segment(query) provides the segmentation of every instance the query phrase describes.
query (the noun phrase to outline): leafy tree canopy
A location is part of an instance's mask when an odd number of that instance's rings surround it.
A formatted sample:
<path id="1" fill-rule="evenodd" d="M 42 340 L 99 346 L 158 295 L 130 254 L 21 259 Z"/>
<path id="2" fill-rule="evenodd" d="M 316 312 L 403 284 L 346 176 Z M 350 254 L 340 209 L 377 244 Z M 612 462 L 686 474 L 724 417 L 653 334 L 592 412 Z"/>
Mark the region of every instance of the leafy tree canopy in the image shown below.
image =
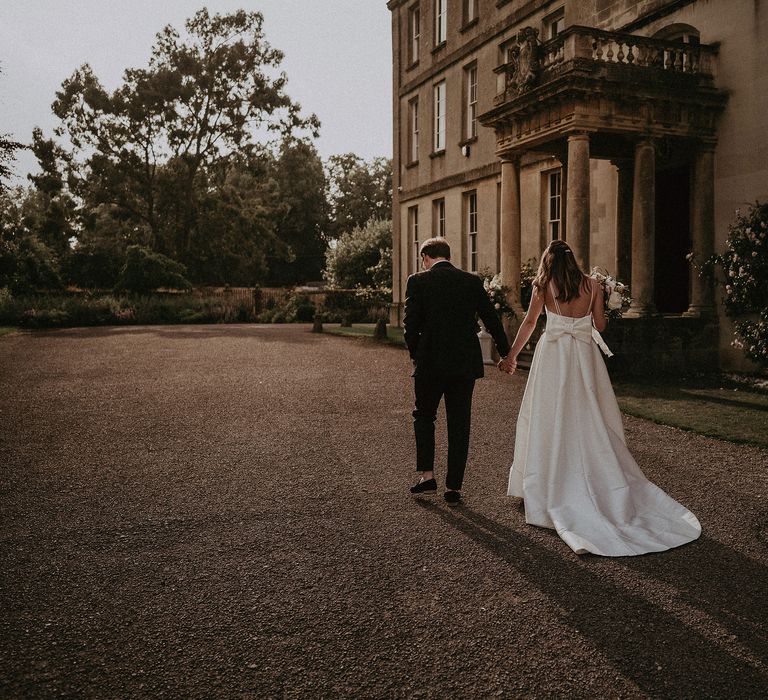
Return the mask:
<path id="1" fill-rule="evenodd" d="M 80 175 L 78 191 L 86 211 L 105 204 L 116 206 L 130 218 L 143 239 L 135 241 L 184 263 L 197 281 L 214 281 L 231 269 L 232 261 L 227 262 L 228 249 L 250 257 L 239 274 L 248 277 L 264 270 L 267 253 L 275 248 L 275 199 L 258 199 L 273 194 L 273 183 L 252 184 L 264 171 L 265 150 L 258 142 L 271 132 L 284 139 L 316 134 L 320 124 L 315 116 L 301 118 L 301 108 L 285 94 L 286 75 L 278 70 L 283 54 L 269 45 L 264 36 L 261 13 L 240 11 L 225 15 L 212 15 L 204 8 L 185 23 L 185 37 L 170 26 L 159 33 L 147 68 L 125 70 L 123 84 L 112 93 L 106 91 L 87 63 L 63 83 L 52 108 L 61 121 L 57 136 L 66 138 L 87 167 Z M 221 241 L 223 259 L 214 262 Z"/>
<path id="2" fill-rule="evenodd" d="M 392 215 L 392 164 L 390 159 L 380 157 L 368 162 L 353 153 L 331 156 L 328 162 L 330 217 L 332 222 L 328 233 L 331 238 L 340 238 L 343 234 L 365 226 L 369 221 L 390 219 Z"/>

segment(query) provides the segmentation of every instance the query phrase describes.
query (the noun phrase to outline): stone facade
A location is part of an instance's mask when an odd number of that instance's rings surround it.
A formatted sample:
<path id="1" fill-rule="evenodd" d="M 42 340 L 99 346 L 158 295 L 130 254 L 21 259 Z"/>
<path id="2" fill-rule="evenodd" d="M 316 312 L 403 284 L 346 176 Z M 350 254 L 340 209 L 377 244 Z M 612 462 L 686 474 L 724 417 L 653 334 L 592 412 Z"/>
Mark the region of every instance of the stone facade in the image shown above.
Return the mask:
<path id="1" fill-rule="evenodd" d="M 466 269 L 499 271 L 512 290 L 510 302 L 519 307 L 519 263 L 537 257 L 552 237 L 566 238 L 585 269 L 595 265 L 608 269 L 630 284 L 634 301 L 631 311 L 612 332 L 626 357 L 650 356 L 669 371 L 715 367 L 747 369 L 741 354 L 730 347 L 730 322 L 723 316 L 715 291 L 691 271 L 685 257 L 691 249 L 704 256 L 721 247 L 736 209 L 768 197 L 768 74 L 758 56 L 768 40 L 768 8 L 753 0 L 389 0 L 392 17 L 394 93 L 394 255 L 392 323 L 400 324 L 406 277 L 416 270 L 418 241 L 443 233 L 454 251 L 454 261 Z"/>

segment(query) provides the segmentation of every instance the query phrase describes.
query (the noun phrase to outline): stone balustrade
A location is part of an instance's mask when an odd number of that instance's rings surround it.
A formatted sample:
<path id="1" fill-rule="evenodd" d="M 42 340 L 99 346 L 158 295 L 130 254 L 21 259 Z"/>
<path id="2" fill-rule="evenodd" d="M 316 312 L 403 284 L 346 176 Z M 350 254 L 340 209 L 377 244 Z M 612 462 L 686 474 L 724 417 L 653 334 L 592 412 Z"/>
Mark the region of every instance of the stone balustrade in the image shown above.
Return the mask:
<path id="1" fill-rule="evenodd" d="M 717 45 L 689 44 L 680 41 L 660 40 L 627 33 L 613 32 L 588 27 L 572 26 L 553 39 L 537 46 L 537 59 L 534 65 L 538 72 L 537 81 L 530 81 L 532 87 L 545 84 L 559 76 L 570 68 L 577 67 L 581 70 L 596 71 L 614 66 L 624 66 L 633 71 L 636 79 L 646 78 L 650 81 L 664 79 L 664 74 L 688 75 L 699 82 L 712 83 Z M 519 72 L 516 62 L 512 60 L 495 68 L 497 74 L 506 74 L 507 78 L 495 100 L 497 105 L 519 96 L 525 91 L 515 84 L 515 77 Z"/>

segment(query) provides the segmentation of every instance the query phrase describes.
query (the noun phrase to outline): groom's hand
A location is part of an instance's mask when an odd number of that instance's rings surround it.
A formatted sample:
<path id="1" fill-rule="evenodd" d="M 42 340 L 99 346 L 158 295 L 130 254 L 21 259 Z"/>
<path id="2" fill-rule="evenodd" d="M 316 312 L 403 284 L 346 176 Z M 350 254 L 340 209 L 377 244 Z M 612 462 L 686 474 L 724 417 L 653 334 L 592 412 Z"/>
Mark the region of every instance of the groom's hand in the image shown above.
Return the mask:
<path id="1" fill-rule="evenodd" d="M 509 374 L 513 374 L 517 366 L 517 362 L 513 359 L 509 357 L 506 357 L 501 359 L 497 365 L 498 369 L 501 371 Z"/>

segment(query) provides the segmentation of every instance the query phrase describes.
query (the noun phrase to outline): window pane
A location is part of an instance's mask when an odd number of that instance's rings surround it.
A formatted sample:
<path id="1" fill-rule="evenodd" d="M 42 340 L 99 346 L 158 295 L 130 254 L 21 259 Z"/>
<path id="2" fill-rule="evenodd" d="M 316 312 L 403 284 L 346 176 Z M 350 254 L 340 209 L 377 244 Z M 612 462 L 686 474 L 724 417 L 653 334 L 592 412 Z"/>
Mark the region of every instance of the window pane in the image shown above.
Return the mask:
<path id="1" fill-rule="evenodd" d="M 412 64 L 417 61 L 419 57 L 420 39 L 420 10 L 418 6 L 411 9 L 409 17 L 409 33 L 410 37 L 409 54 L 409 60 Z"/>
<path id="2" fill-rule="evenodd" d="M 445 127 L 446 123 L 445 114 L 445 82 L 440 82 L 435 88 L 435 106 L 434 111 L 435 115 L 434 136 L 434 150 L 439 151 L 445 149 Z"/>
<path id="3" fill-rule="evenodd" d="M 436 45 L 440 44 L 446 40 L 447 18 L 446 0 L 436 0 L 435 5 L 435 43 Z"/>
<path id="4" fill-rule="evenodd" d="M 466 94 L 467 98 L 466 111 L 466 125 L 465 138 L 472 138 L 476 136 L 477 130 L 476 118 L 477 110 L 477 67 L 473 66 L 465 71 L 466 84 Z"/>

